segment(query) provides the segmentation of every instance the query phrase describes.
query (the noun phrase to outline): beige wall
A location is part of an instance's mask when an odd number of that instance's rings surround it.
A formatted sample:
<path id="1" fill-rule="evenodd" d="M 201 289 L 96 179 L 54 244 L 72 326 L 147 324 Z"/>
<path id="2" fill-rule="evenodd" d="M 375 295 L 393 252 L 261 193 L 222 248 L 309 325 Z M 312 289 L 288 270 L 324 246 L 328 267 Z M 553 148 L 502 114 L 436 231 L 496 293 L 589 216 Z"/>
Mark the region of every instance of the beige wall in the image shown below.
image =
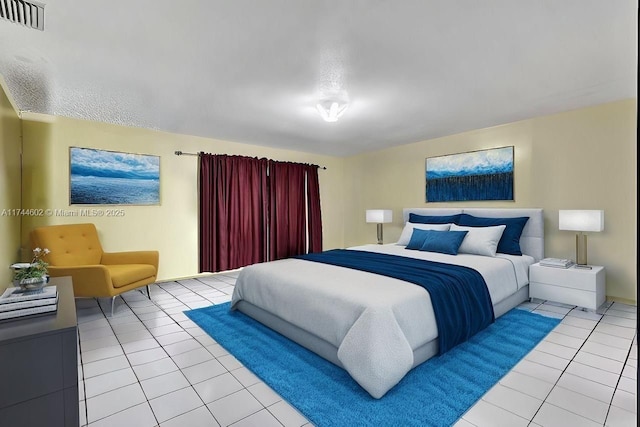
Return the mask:
<path id="1" fill-rule="evenodd" d="M 636 301 L 637 185 L 636 103 L 633 99 L 537 118 L 396 147 L 342 159 L 305 153 L 58 117 L 31 114 L 23 115 L 22 127 L 23 141 L 22 207 L 76 211 L 69 206 L 68 167 L 70 146 L 89 147 L 161 156 L 161 206 L 125 207 L 125 218 L 23 217 L 22 228 L 23 260 L 28 254 L 28 232 L 37 225 L 82 222 L 96 222 L 106 251 L 157 248 L 161 253 L 160 279 L 169 279 L 191 276 L 197 274 L 197 161 L 195 157 L 175 156 L 174 151 L 238 154 L 321 164 L 329 169 L 320 172 L 325 249 L 375 242 L 375 225 L 364 223 L 364 210 L 372 208 L 390 208 L 394 210 L 394 223 L 385 225 L 385 242 L 397 240 L 402 227 L 402 207 L 539 207 L 545 210 L 545 256 L 575 258 L 574 235 L 570 232 L 558 231 L 558 209 L 605 209 L 605 231 L 589 235 L 589 262 L 607 268 L 607 295 L 612 298 Z M 424 203 L 424 161 L 428 157 L 508 145 L 515 145 L 515 202 Z M 19 170 L 19 151 L 15 150 L 1 161 L 5 171 Z M 3 242 L 1 256 L 10 263 L 16 244 Z M 6 157 L 7 138 L 3 120 L 3 153 Z M 10 200 L 20 197 L 13 191 Z"/>
<path id="2" fill-rule="evenodd" d="M 311 154 L 229 142 L 52 116 L 25 114 L 23 120 L 24 153 L 23 168 L 23 207 L 75 212 L 82 206 L 69 206 L 69 146 L 97 148 L 135 153 L 157 155 L 161 157 L 161 206 L 124 206 L 125 217 L 72 217 L 59 216 L 23 217 L 22 249 L 29 247 L 28 232 L 39 225 L 85 222 L 95 222 L 105 251 L 156 249 L 160 251 L 159 280 L 171 279 L 197 275 L 198 266 L 197 156 L 175 156 L 174 151 L 223 153 L 265 157 L 279 160 L 312 163 L 328 167 L 319 171 L 324 232 L 323 236 L 324 248 L 343 247 L 343 159 Z"/>
<path id="3" fill-rule="evenodd" d="M 345 210 L 348 214 L 345 223 L 345 242 L 347 246 L 375 242 L 375 225 L 364 223 L 365 209 L 381 208 L 394 209 L 394 223 L 385 225 L 385 243 L 396 241 L 402 229 L 402 207 L 439 207 L 456 206 L 479 207 L 538 207 L 544 209 L 545 225 L 545 254 L 550 257 L 575 258 L 575 240 L 573 232 L 558 231 L 558 209 L 603 209 L 605 213 L 605 232 L 589 234 L 589 263 L 606 266 L 607 296 L 636 301 L 637 215 L 637 155 L 636 130 L 637 104 L 635 99 L 622 101 L 445 137 L 354 156 L 346 159 Z M 510 145 L 515 146 L 515 202 L 425 203 L 424 186 L 425 158 L 435 156 Z"/>
<path id="4" fill-rule="evenodd" d="M 14 216 L 11 210 L 21 208 L 20 168 L 21 136 L 21 123 L 16 109 L 13 104 L 2 77 L 0 75 L 0 290 L 11 285 L 12 273 L 9 266 L 15 262 L 19 261 L 20 233 L 20 216 Z"/>

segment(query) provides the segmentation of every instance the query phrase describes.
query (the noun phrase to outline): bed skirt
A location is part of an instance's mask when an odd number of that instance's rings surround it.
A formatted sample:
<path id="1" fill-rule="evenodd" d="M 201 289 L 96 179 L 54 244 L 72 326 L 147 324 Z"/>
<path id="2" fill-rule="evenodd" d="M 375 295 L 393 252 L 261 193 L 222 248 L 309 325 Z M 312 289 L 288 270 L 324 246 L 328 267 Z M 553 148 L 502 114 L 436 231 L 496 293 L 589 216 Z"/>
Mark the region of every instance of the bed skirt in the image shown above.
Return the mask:
<path id="1" fill-rule="evenodd" d="M 336 365 L 344 369 L 338 357 L 338 348 L 323 339 L 300 328 L 244 300 L 237 302 L 236 308 L 243 313 L 304 347 Z M 529 297 L 529 287 L 527 284 L 517 292 L 494 306 L 495 318 L 499 317 L 528 299 Z M 434 356 L 438 353 L 438 338 L 424 344 L 413 351 L 414 362 L 412 367 L 415 367 Z"/>

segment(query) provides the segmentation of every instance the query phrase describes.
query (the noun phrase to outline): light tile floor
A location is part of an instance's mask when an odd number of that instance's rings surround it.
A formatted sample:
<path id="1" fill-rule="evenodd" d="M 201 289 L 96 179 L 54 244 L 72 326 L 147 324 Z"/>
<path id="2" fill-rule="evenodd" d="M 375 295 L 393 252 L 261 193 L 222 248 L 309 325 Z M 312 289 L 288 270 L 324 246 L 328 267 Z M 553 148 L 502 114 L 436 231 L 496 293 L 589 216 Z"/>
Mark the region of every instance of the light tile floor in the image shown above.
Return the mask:
<path id="1" fill-rule="evenodd" d="M 309 426 L 306 419 L 184 315 L 183 311 L 229 301 L 238 272 L 228 272 L 210 276 L 151 285 L 151 301 L 139 291 L 131 291 L 116 299 L 115 315 L 110 318 L 110 299 L 76 299 L 79 335 L 79 363 L 78 367 L 81 425 L 98 426 L 174 427 L 181 426 Z M 608 304 L 596 313 L 584 312 L 569 306 L 541 302 L 521 304 L 521 308 L 563 319 L 559 326 L 456 422 L 458 427 L 471 426 L 635 426 L 637 417 L 636 391 L 637 365 L 636 307 L 617 303 Z"/>

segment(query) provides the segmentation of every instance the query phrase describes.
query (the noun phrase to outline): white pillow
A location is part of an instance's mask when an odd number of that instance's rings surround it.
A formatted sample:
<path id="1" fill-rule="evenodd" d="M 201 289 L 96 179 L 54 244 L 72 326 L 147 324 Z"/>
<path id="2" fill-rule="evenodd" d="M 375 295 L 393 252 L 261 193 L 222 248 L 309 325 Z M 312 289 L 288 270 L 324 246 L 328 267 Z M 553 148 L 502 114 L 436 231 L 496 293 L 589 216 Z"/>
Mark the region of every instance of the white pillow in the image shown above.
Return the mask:
<path id="1" fill-rule="evenodd" d="M 411 223 L 407 222 L 397 243 L 399 245 L 406 246 L 409 242 L 411 238 L 414 229 L 427 230 L 444 231 L 448 231 L 452 224 L 433 224 Z"/>
<path id="2" fill-rule="evenodd" d="M 459 226 L 455 224 L 451 224 L 450 229 L 452 231 L 468 231 L 458 250 L 458 253 L 464 253 L 481 255 L 495 257 L 498 244 L 506 227 L 505 225 L 485 227 L 475 227 Z"/>

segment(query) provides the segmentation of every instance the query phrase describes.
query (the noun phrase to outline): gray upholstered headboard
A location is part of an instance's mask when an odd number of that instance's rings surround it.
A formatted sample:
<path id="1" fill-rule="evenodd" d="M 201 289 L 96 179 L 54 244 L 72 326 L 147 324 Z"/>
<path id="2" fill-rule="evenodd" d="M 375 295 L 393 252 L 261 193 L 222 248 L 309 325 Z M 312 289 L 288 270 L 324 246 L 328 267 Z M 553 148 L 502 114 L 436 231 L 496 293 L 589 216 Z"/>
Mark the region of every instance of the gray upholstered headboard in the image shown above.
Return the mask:
<path id="1" fill-rule="evenodd" d="M 532 208 L 403 208 L 403 218 L 405 223 L 408 221 L 410 213 L 421 215 L 451 215 L 461 213 L 467 213 L 479 217 L 497 217 L 506 218 L 527 216 L 531 219 L 527 221 L 520 239 L 520 244 L 523 254 L 531 256 L 537 261 L 544 259 L 544 226 L 543 213 L 542 209 Z"/>

